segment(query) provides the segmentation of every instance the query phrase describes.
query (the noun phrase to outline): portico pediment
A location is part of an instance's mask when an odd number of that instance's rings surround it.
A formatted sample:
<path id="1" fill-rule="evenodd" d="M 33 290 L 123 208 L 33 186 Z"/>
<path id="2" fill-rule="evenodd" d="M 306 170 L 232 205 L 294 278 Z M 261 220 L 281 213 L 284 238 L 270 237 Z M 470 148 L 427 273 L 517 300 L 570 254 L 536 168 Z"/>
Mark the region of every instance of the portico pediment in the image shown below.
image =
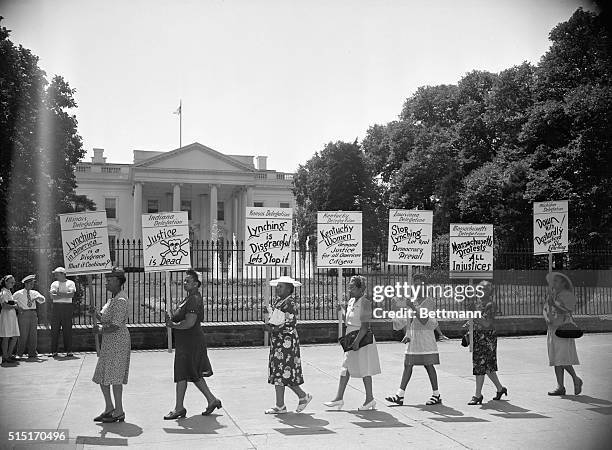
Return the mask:
<path id="1" fill-rule="evenodd" d="M 240 172 L 253 172 L 254 168 L 237 160 L 196 142 L 178 149 L 158 155 L 135 164 L 134 168 L 172 170 L 196 170 L 217 171 Z"/>

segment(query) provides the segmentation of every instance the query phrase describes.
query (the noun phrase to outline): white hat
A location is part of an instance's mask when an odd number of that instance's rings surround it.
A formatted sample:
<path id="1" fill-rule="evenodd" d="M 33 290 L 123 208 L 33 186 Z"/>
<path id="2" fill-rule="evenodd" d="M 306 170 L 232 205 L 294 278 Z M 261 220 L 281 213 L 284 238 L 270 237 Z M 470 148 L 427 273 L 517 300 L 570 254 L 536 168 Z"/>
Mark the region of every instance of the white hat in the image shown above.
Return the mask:
<path id="1" fill-rule="evenodd" d="M 548 282 L 549 286 L 552 286 L 553 280 L 555 276 L 558 276 L 564 279 L 567 283 L 571 291 L 575 290 L 573 284 L 569 278 L 569 277 L 562 273 L 558 272 L 551 272 L 546 275 L 546 281 Z"/>
<path id="2" fill-rule="evenodd" d="M 21 283 L 24 284 L 29 281 L 35 280 L 36 276 L 37 275 L 30 274 L 32 275 L 28 275 L 21 280 Z"/>
<path id="3" fill-rule="evenodd" d="M 51 272 L 54 273 L 66 273 L 66 269 L 63 267 L 60 266 L 56 268 Z"/>
<path id="4" fill-rule="evenodd" d="M 273 280 L 270 281 L 270 286 L 276 286 L 280 283 L 284 283 L 291 284 L 296 287 L 302 286 L 301 282 L 298 281 L 288 276 L 281 276 L 280 278 Z"/>

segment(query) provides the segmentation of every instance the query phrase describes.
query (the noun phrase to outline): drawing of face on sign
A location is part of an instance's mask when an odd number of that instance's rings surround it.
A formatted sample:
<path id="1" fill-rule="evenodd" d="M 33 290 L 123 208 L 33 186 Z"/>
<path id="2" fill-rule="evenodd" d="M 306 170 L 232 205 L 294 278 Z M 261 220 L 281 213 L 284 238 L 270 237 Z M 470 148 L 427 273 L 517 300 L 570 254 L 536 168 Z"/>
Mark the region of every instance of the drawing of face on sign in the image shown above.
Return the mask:
<path id="1" fill-rule="evenodd" d="M 173 256 L 177 256 L 180 252 L 183 256 L 187 256 L 189 254 L 181 248 L 190 241 L 186 237 L 182 242 L 179 237 L 175 239 L 163 240 L 159 243 L 167 247 L 167 250 L 160 254 L 161 257 L 165 257 L 169 253 Z"/>

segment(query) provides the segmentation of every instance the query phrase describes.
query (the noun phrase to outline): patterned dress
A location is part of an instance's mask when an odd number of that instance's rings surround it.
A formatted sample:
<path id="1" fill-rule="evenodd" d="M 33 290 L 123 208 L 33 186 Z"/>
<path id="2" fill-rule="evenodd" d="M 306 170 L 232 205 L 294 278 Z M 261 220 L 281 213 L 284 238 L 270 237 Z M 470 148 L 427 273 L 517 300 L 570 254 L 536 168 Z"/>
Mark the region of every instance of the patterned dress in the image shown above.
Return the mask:
<path id="1" fill-rule="evenodd" d="M 101 323 L 114 325 L 120 327 L 112 332 L 103 334 L 100 354 L 93 377 L 92 382 L 103 385 L 110 385 L 127 384 L 129 371 L 131 343 L 129 332 L 127 328 L 128 308 L 127 304 L 128 298 L 124 291 L 120 291 L 115 297 L 111 298 L 101 310 Z"/>
<path id="2" fill-rule="evenodd" d="M 202 329 L 201 323 L 204 318 L 204 309 L 202 296 L 198 290 L 195 293 L 188 296 L 179 305 L 179 309 L 172 315 L 172 322 L 178 322 L 183 321 L 188 313 L 196 314 L 197 318 L 195 324 L 190 329 L 174 329 L 175 343 L 174 376 L 174 382 L 183 381 L 197 382 L 204 377 L 210 377 L 213 373 L 211 364 L 207 354 L 207 345 L 205 335 Z"/>
<path id="3" fill-rule="evenodd" d="M 280 328 L 276 327 L 270 334 L 270 346 L 268 383 L 273 385 L 296 386 L 303 384 L 303 378 L 301 362 L 299 338 L 296 327 L 297 321 L 294 297 L 290 296 L 282 300 L 278 298 L 271 307 L 274 309 L 279 309 L 285 313 L 285 323 Z"/>
<path id="4" fill-rule="evenodd" d="M 493 303 L 489 303 L 485 304 L 480 300 L 476 307 L 482 312 L 482 320 L 475 320 L 474 326 L 473 343 L 473 352 L 472 356 L 473 362 L 473 375 L 484 375 L 498 371 L 496 349 L 497 351 L 497 337 L 495 329 L 493 326 L 494 312 L 494 307 Z"/>

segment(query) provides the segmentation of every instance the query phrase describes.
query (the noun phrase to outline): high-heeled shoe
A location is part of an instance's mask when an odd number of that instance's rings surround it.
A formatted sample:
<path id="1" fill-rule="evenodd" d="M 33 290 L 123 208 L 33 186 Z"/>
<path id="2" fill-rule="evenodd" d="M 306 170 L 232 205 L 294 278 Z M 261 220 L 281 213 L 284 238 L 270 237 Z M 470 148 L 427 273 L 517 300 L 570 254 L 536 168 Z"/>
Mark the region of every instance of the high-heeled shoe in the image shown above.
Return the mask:
<path id="1" fill-rule="evenodd" d="M 323 405 L 329 408 L 336 408 L 337 410 L 341 410 L 344 404 L 344 400 L 342 399 L 340 400 L 336 400 L 327 402 L 323 402 Z"/>
<path id="2" fill-rule="evenodd" d="M 295 412 L 299 413 L 303 411 L 312 400 L 312 398 L 313 398 L 311 394 L 307 393 L 303 398 L 299 399 L 298 405 Z"/>
<path id="3" fill-rule="evenodd" d="M 201 413 L 204 416 L 210 415 L 215 409 L 220 409 L 222 406 L 221 400 L 217 399 L 210 404 L 209 404 L 205 411 Z"/>
<path id="4" fill-rule="evenodd" d="M 275 406 L 264 411 L 265 414 L 283 414 L 287 413 L 287 409 L 285 404 L 281 407 Z"/>
<path id="5" fill-rule="evenodd" d="M 164 420 L 172 420 L 183 417 L 183 418 L 186 417 L 187 412 L 185 408 L 181 409 L 183 410 L 175 411 L 171 411 L 166 415 L 164 416 Z"/>
<path id="6" fill-rule="evenodd" d="M 582 392 L 583 380 L 578 377 L 578 378 L 577 382 L 574 382 L 574 393 L 575 395 L 579 395 Z"/>
<path id="7" fill-rule="evenodd" d="M 111 414 L 112 415 L 103 418 L 101 422 L 105 423 L 124 422 L 125 418 L 125 413 L 120 414 L 122 415 L 114 416 Z"/>
<path id="8" fill-rule="evenodd" d="M 548 392 L 548 395 L 551 396 L 557 396 L 566 395 L 566 391 L 565 387 L 557 387 L 555 390 L 551 391 Z"/>
<path id="9" fill-rule="evenodd" d="M 112 414 L 114 410 L 109 410 L 111 411 L 104 412 L 99 415 L 92 420 L 95 422 L 102 422 L 104 418 L 112 416 Z"/>
<path id="10" fill-rule="evenodd" d="M 358 411 L 376 410 L 376 400 L 374 399 L 372 400 L 364 405 L 362 405 L 358 407 Z"/>
<path id="11" fill-rule="evenodd" d="M 503 394 L 507 396 L 508 392 L 506 387 L 502 387 L 501 391 L 497 391 L 496 396 L 492 398 L 495 400 L 500 400 Z"/>
<path id="12" fill-rule="evenodd" d="M 482 405 L 483 397 L 483 395 L 478 396 L 480 397 L 473 396 L 471 400 L 466 404 L 471 405 Z"/>
<path id="13" fill-rule="evenodd" d="M 404 396 L 394 395 L 395 396 L 391 396 L 384 398 L 389 402 L 394 403 L 398 405 L 403 406 Z"/>

